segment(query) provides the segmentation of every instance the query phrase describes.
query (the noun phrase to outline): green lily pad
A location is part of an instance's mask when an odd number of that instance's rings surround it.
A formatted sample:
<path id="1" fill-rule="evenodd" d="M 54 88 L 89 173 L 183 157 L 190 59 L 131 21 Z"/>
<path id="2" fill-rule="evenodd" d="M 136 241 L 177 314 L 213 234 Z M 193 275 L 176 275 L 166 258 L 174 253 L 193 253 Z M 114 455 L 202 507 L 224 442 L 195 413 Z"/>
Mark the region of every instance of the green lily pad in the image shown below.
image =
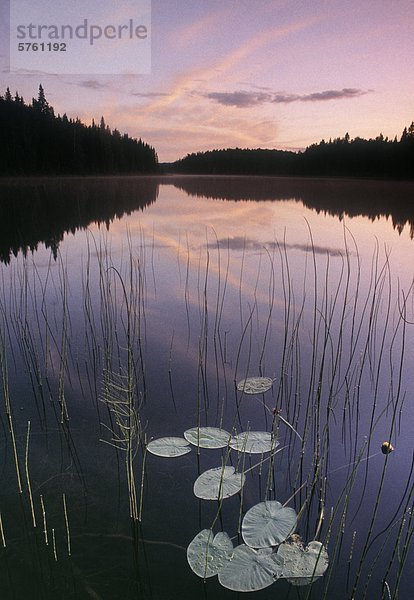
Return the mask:
<path id="1" fill-rule="evenodd" d="M 247 378 L 242 380 L 237 383 L 237 390 L 245 393 L 246 394 L 261 394 L 266 392 L 272 387 L 273 383 L 273 379 L 266 377 L 253 377 L 251 378 Z"/>
<path id="2" fill-rule="evenodd" d="M 295 510 L 289 507 L 284 507 L 279 501 L 265 501 L 257 504 L 251 508 L 247 512 L 244 517 L 242 525 L 242 535 L 245 542 L 248 546 L 255 548 L 263 548 L 271 546 L 276 546 L 288 538 L 292 533 L 296 524 L 297 516 Z"/>
<path id="3" fill-rule="evenodd" d="M 187 549 L 187 559 L 190 566 L 194 573 L 203 578 L 208 578 L 218 574 L 226 565 L 231 558 L 233 553 L 233 545 L 227 533 L 223 532 L 218 532 L 215 537 L 211 529 L 206 529 L 199 532 L 190 543 Z"/>
<path id="4" fill-rule="evenodd" d="M 165 438 L 160 438 L 150 441 L 147 446 L 147 450 L 151 453 L 158 456 L 167 457 L 174 457 L 181 456 L 191 451 L 190 443 L 186 439 L 178 437 L 163 437 Z"/>
<path id="5" fill-rule="evenodd" d="M 277 554 L 284 560 L 283 575 L 292 585 L 300 586 L 309 585 L 317 578 L 321 577 L 325 572 L 329 563 L 329 558 L 325 547 L 318 541 L 311 541 L 305 549 L 301 542 L 294 542 L 280 544 Z"/>
<path id="6" fill-rule="evenodd" d="M 192 444 L 204 448 L 222 448 L 227 446 L 231 438 L 231 434 L 225 430 L 213 427 L 194 427 L 184 432 L 185 439 Z"/>
<path id="7" fill-rule="evenodd" d="M 239 492 L 243 486 L 245 481 L 245 476 L 241 473 L 236 473 L 234 467 L 230 466 L 220 467 L 207 470 L 198 477 L 194 485 L 194 493 L 196 497 L 209 500 L 220 500 L 231 496 Z"/>
<path id="8" fill-rule="evenodd" d="M 242 432 L 232 438 L 229 446 L 239 452 L 244 452 L 252 454 L 256 454 L 270 452 L 280 445 L 275 439 L 270 432 L 260 431 L 249 431 L 245 432 Z"/>
<path id="9" fill-rule="evenodd" d="M 247 592 L 260 590 L 269 586 L 282 575 L 283 569 L 283 559 L 273 552 L 271 548 L 256 550 L 243 544 L 235 548 L 233 553 L 233 557 L 218 574 L 219 581 L 222 586 L 231 590 L 239 592 Z"/>

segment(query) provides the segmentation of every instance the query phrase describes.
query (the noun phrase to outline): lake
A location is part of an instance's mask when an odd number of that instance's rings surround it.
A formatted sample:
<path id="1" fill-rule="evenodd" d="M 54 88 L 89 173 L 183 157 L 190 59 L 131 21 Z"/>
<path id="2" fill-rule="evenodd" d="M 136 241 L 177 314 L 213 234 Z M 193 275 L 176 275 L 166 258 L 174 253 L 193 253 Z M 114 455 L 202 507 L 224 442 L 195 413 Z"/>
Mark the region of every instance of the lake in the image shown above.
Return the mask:
<path id="1" fill-rule="evenodd" d="M 0 184 L 0 335 L 2 454 L 0 500 L 1 598 L 8 599 L 228 599 L 235 598 L 280 599 L 413 598 L 413 477 L 414 241 L 413 184 L 401 182 L 238 177 L 156 176 L 152 177 L 3 180 Z M 187 547 L 202 530 L 227 533 L 234 547 L 247 543 L 248 511 L 257 506 L 283 510 L 276 501 L 298 515 L 278 542 L 252 543 L 243 559 L 230 549 L 212 577 L 201 564 L 215 561 L 212 535 L 198 561 L 201 577 L 187 562 Z M 199 476 L 212 468 L 220 474 L 214 500 L 196 497 L 194 485 Z M 283 519 L 277 514 L 249 527 L 280 535 Z M 203 448 L 202 437 L 217 442 L 217 429 L 225 432 L 222 448 Z M 270 389 L 251 394 L 244 380 L 252 378 Z M 283 549 L 288 555 L 279 571 L 268 565 Z M 164 457 L 152 442 L 164 437 L 182 439 L 162 443 L 161 453 L 181 455 Z M 236 488 L 227 496 L 227 472 L 236 478 Z M 248 444 L 259 431 L 256 449 Z"/>

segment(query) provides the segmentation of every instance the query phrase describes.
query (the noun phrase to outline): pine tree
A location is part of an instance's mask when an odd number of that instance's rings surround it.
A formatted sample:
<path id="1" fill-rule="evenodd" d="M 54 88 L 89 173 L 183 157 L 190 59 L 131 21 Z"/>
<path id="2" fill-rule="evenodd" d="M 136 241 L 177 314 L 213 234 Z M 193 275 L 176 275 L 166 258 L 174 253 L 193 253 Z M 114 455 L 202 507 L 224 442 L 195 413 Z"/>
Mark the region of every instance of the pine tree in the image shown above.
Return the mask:
<path id="1" fill-rule="evenodd" d="M 53 108 L 49 104 L 46 98 L 43 86 L 40 84 L 39 86 L 38 97 L 37 101 L 33 100 L 33 107 L 43 114 L 51 116 L 54 116 Z"/>
<path id="2" fill-rule="evenodd" d="M 37 104 L 38 102 L 38 107 L 41 112 L 46 112 L 46 111 L 48 107 L 48 103 L 45 96 L 44 89 L 40 83 L 39 87 L 38 96 Z"/>
<path id="3" fill-rule="evenodd" d="M 87 126 L 78 118 L 70 118 L 64 113 L 62 117 L 54 115 L 54 111 L 47 101 L 42 85 L 40 84 L 38 98 L 32 100 L 31 104 L 26 104 L 17 91 L 13 97 L 8 89 L 4 94 L 0 94 L 0 123 L 4 142 L 0 150 L 0 174 L 79 173 L 106 173 L 156 171 L 155 151 L 151 147 L 120 133 L 117 129 L 112 132 L 102 116 L 99 126 L 93 121 L 91 126 Z"/>

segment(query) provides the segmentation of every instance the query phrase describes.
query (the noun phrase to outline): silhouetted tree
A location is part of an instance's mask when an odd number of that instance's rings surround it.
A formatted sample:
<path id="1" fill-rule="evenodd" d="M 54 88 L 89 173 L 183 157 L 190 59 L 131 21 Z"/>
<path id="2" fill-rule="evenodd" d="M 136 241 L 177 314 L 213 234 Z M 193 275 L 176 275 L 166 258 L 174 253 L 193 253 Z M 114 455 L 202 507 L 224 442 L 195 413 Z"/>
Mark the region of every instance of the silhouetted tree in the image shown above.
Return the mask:
<path id="1" fill-rule="evenodd" d="M 47 101 L 44 90 L 40 83 L 38 99 L 33 99 L 31 105 L 26 105 L 17 92 L 13 100 L 8 87 L 4 96 L 0 98 L 0 129 L 2 141 L 0 148 L 0 174 L 18 174 L 65 173 L 69 174 L 76 173 L 84 174 L 95 173 L 132 173 L 155 172 L 158 166 L 158 159 L 154 149 L 140 140 L 132 139 L 116 130 L 112 132 L 102 116 L 99 129 L 94 123 L 88 127 L 78 119 L 68 119 L 66 114 L 55 116 L 53 107 Z"/>
<path id="2" fill-rule="evenodd" d="M 170 166 L 173 171 L 185 173 L 216 174 L 261 174 L 303 176 L 320 176 L 414 178 L 414 121 L 409 128 L 405 128 L 399 143 L 396 139 L 390 141 L 381 134 L 374 139 L 367 140 L 360 138 L 351 139 L 348 132 L 343 138 L 339 137 L 311 145 L 305 151 L 297 153 L 277 150 L 249 149 L 238 149 L 214 150 L 201 153 L 192 153 Z"/>

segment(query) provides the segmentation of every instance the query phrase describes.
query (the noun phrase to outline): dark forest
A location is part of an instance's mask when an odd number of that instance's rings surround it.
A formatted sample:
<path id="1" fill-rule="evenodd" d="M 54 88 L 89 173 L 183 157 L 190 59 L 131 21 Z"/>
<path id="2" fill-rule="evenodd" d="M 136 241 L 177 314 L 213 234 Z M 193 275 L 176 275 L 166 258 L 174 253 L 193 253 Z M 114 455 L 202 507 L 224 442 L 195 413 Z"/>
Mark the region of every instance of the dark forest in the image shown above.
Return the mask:
<path id="1" fill-rule="evenodd" d="M 30 104 L 26 104 L 23 98 L 17 92 L 13 97 L 8 87 L 4 96 L 0 96 L 0 175 L 55 175 L 126 174 L 151 173 L 157 171 L 158 161 L 155 149 L 141 140 L 132 139 L 126 134 L 121 134 L 117 129 L 111 130 L 102 116 L 99 124 L 86 125 L 78 119 L 69 119 L 66 114 L 55 116 L 53 107 L 49 105 L 43 88 L 40 84 L 37 100 L 33 98 Z"/>
<path id="2" fill-rule="evenodd" d="M 302 152 L 297 152 L 266 149 L 233 149 L 215 150 L 190 154 L 169 166 L 169 170 L 178 173 L 205 174 L 239 174 L 292 176 L 355 177 L 406 179 L 414 179 L 414 121 L 410 126 L 405 128 L 400 139 L 389 140 L 381 134 L 374 139 L 366 140 L 358 137 L 351 140 L 348 133 L 343 137 L 311 145 Z"/>
<path id="3" fill-rule="evenodd" d="M 66 114 L 56 116 L 53 108 L 47 100 L 41 84 L 38 97 L 27 104 L 17 91 L 13 97 L 8 87 L 0 102 L 0 175 L 83 175 L 156 173 L 160 170 L 178 173 L 224 175 L 258 175 L 377 178 L 390 179 L 414 179 L 414 122 L 403 130 L 399 138 L 389 139 L 381 134 L 374 139 L 350 138 L 348 132 L 341 138 L 320 141 L 299 152 L 269 149 L 250 149 L 232 148 L 193 153 L 173 163 L 159 165 L 155 149 L 143 141 L 132 138 L 116 129 L 111 130 L 102 116 L 99 124 L 86 125 L 78 119 L 68 118 Z"/>

